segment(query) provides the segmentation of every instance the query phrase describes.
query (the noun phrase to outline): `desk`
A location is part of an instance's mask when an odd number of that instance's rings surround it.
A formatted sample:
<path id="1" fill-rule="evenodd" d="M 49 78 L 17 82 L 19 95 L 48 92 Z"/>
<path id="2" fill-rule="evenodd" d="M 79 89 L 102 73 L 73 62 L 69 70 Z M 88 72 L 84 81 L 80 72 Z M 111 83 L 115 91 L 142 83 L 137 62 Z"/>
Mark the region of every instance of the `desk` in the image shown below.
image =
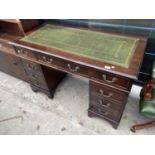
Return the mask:
<path id="1" fill-rule="evenodd" d="M 128 97 L 132 85 L 133 79 L 136 79 L 138 74 L 147 41 L 146 38 L 126 36 L 106 33 L 96 31 L 92 31 L 84 29 L 78 29 L 66 27 L 51 25 L 46 25 L 34 30 L 25 37 L 21 39 L 10 43 L 14 46 L 17 56 L 23 59 L 43 65 L 47 66 L 61 72 L 68 73 L 84 77 L 89 80 L 89 104 L 88 115 L 91 117 L 99 117 L 104 119 L 108 121 L 112 124 L 114 128 L 117 128 L 121 119 Z M 52 83 L 52 77 L 51 80 Z"/>

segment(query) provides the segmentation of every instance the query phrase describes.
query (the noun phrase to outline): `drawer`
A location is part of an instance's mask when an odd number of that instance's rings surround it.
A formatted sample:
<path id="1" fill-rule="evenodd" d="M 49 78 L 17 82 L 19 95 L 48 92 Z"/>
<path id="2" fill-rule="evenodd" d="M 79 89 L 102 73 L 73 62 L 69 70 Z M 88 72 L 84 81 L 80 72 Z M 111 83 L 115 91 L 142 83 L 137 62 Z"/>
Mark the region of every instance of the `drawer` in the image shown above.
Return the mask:
<path id="1" fill-rule="evenodd" d="M 89 69 L 89 75 L 91 79 L 97 80 L 103 83 L 113 86 L 117 87 L 121 89 L 128 90 L 128 92 L 131 88 L 132 82 L 130 79 L 124 77 L 109 73 L 102 71 L 91 69 Z"/>
<path id="2" fill-rule="evenodd" d="M 26 71 L 26 73 L 27 73 L 29 78 L 40 81 L 45 80 L 44 77 L 44 76 L 42 72 L 36 72 Z"/>
<path id="3" fill-rule="evenodd" d="M 34 85 L 38 87 L 40 87 L 44 89 L 48 89 L 46 81 L 42 72 L 35 72 L 30 70 L 26 70 L 26 73 L 29 79 L 29 82 Z"/>
<path id="4" fill-rule="evenodd" d="M 39 53 L 37 53 L 36 56 L 38 61 L 42 63 L 44 63 L 48 65 L 55 64 L 55 66 L 58 61 L 58 59 L 52 56 L 47 55 Z"/>
<path id="5" fill-rule="evenodd" d="M 36 60 L 35 52 L 33 50 L 25 49 L 27 48 L 17 47 L 16 45 L 15 50 L 17 55 L 25 58 Z"/>
<path id="6" fill-rule="evenodd" d="M 105 99 L 109 101 L 116 102 L 119 104 L 126 103 L 128 96 L 129 93 L 128 92 L 120 91 L 114 88 L 106 86 L 90 81 L 90 92 L 92 96 L 93 94 L 98 96 L 99 97 L 103 99 Z"/>
<path id="7" fill-rule="evenodd" d="M 41 83 L 42 85 L 46 85 L 46 83 L 43 73 L 38 73 L 28 72 L 26 71 L 27 74 L 29 78 L 32 82 L 36 81 Z"/>
<path id="8" fill-rule="evenodd" d="M 48 89 L 46 81 L 44 77 L 44 75 L 40 66 L 40 65 L 37 64 L 33 62 L 25 60 L 22 59 L 22 62 L 27 75 L 29 79 L 30 83 L 38 87 L 40 87 L 47 90 Z"/>
<path id="9" fill-rule="evenodd" d="M 121 113 L 122 112 L 116 111 L 108 111 L 104 109 L 102 109 L 96 106 L 92 105 L 90 105 L 89 110 L 90 111 L 96 114 L 102 116 L 100 117 L 105 117 L 106 119 L 115 120 L 113 121 L 118 121 L 120 119 Z"/>
<path id="10" fill-rule="evenodd" d="M 105 98 L 101 98 L 97 96 L 93 95 L 90 95 L 90 104 L 101 108 L 101 109 L 110 110 L 117 110 L 118 111 L 122 109 L 123 106 L 124 108 L 124 106 L 123 102 L 118 104 L 117 102 L 113 102 L 108 100 Z"/>
<path id="11" fill-rule="evenodd" d="M 15 51 L 12 45 L 5 43 L 0 41 L 0 51 L 14 54 L 15 52 Z"/>
<path id="12" fill-rule="evenodd" d="M 31 78 L 29 78 L 31 84 L 33 84 L 33 85 L 43 89 L 46 90 L 48 90 L 48 87 L 45 80 L 38 80 Z"/>
<path id="13" fill-rule="evenodd" d="M 52 66 L 59 69 L 72 73 L 78 74 L 83 76 L 88 77 L 88 67 L 82 65 L 69 61 L 59 58 L 56 58 L 56 57 L 43 54 L 37 54 L 37 60 L 50 66 Z"/>
<path id="14" fill-rule="evenodd" d="M 22 59 L 22 62 L 25 69 L 26 70 L 29 72 L 33 72 L 38 73 L 38 72 L 41 73 L 42 71 L 41 67 L 39 67 L 41 66 L 36 63 L 26 60 Z"/>
<path id="15" fill-rule="evenodd" d="M 83 76 L 88 77 L 88 67 L 82 65 L 72 62 L 66 60 L 62 60 L 58 63 L 61 63 L 59 65 L 62 69 L 71 73 L 73 73 L 78 74 Z"/>

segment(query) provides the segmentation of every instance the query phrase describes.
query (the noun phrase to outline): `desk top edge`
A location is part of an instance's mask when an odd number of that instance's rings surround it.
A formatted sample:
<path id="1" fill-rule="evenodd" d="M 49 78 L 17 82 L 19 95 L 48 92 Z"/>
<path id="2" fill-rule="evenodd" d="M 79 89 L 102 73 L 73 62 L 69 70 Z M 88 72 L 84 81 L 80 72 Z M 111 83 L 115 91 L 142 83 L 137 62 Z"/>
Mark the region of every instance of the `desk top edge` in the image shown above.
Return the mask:
<path id="1" fill-rule="evenodd" d="M 68 54 L 70 55 L 69 57 L 65 55 L 59 55 L 59 51 L 54 49 L 49 48 L 45 48 L 28 43 L 30 44 L 28 44 L 22 41 L 21 42 L 19 37 L 15 39 L 9 41 L 10 44 L 17 46 L 19 46 L 34 50 L 38 51 L 39 52 L 45 53 L 52 56 L 56 56 L 64 59 L 71 60 L 71 61 L 86 65 L 92 67 L 99 69 L 105 71 L 103 70 L 107 71 L 127 77 L 131 78 L 132 79 L 137 79 L 139 69 L 141 64 L 141 60 L 142 58 L 144 54 L 145 46 L 146 48 L 147 38 L 145 37 L 138 37 L 139 39 L 139 46 L 141 43 L 141 49 L 143 50 L 136 49 L 137 53 L 139 50 L 139 55 L 136 56 L 137 59 L 139 58 L 140 60 L 136 60 L 138 61 L 137 64 L 137 65 L 139 65 L 133 68 L 132 65 L 133 67 L 132 61 L 131 64 L 129 67 L 130 68 L 125 68 L 117 66 L 118 69 L 116 70 L 106 70 L 102 67 L 110 64 L 106 63 L 102 63 L 102 65 L 98 63 L 93 64 L 86 60 L 84 61 L 82 61 L 80 57 L 77 59 L 72 58 L 72 55 Z M 137 38 L 137 37 L 129 35 L 122 35 L 121 33 L 121 36 L 127 36 L 135 38 Z M 83 29 L 90 30 L 87 28 L 81 28 Z M 118 34 L 116 33 L 109 33 L 112 34 Z M 103 34 L 103 31 L 99 31 L 97 32 L 102 32 Z M 135 71 L 130 71 L 133 70 Z M 92 31 L 91 29 L 90 31 Z"/>

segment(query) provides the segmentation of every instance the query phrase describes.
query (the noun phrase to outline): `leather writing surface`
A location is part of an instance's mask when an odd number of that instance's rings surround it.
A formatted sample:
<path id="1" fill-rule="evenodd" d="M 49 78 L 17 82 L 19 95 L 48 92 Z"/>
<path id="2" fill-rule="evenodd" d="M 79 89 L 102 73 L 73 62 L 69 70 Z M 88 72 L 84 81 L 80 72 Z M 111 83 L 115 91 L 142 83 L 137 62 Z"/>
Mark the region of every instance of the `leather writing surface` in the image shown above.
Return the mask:
<path id="1" fill-rule="evenodd" d="M 47 47 L 52 48 L 58 49 L 63 52 L 66 52 L 82 56 L 100 61 L 128 68 L 131 59 L 135 49 L 137 45 L 138 39 L 136 38 L 122 36 L 92 31 L 89 31 L 80 29 L 70 28 L 60 26 L 48 25 L 48 24 L 44 26 L 35 31 L 34 31 L 25 37 L 21 39 L 23 41 L 32 43 Z"/>

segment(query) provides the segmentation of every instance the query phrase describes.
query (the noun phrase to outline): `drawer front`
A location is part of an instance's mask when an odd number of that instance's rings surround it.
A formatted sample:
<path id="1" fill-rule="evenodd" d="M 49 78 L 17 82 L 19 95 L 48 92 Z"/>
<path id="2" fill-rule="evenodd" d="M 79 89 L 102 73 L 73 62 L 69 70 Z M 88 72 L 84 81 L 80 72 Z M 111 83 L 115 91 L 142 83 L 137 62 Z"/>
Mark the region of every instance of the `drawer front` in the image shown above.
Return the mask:
<path id="1" fill-rule="evenodd" d="M 0 51 L 14 54 L 15 52 L 15 51 L 12 45 L 5 43 L 0 41 Z"/>
<path id="2" fill-rule="evenodd" d="M 123 77 L 113 74 L 101 71 L 92 69 L 89 69 L 89 75 L 91 79 L 97 80 L 103 83 L 113 86 L 118 87 L 118 88 L 130 91 L 132 83 L 132 81 L 131 80 L 124 77 Z"/>
<path id="3" fill-rule="evenodd" d="M 101 98 L 97 96 L 93 95 L 90 95 L 90 104 L 101 108 L 101 109 L 110 110 L 115 110 L 119 111 L 123 108 L 121 107 L 124 107 L 124 103 L 123 102 L 120 104 L 119 104 L 116 102 L 114 102 L 110 101 L 105 98 Z"/>
<path id="4" fill-rule="evenodd" d="M 47 88 L 45 79 L 43 73 L 38 73 L 26 71 L 29 78 L 32 84 L 33 83 L 37 85 L 44 86 L 46 87 L 44 88 Z"/>
<path id="5" fill-rule="evenodd" d="M 65 60 L 61 60 L 59 65 L 62 69 L 71 73 L 73 73 L 78 74 L 83 76 L 88 77 L 88 68 L 86 66 L 80 65 L 76 63 L 67 61 Z"/>
<path id="6" fill-rule="evenodd" d="M 126 101 L 128 97 L 128 93 L 123 91 L 120 91 L 116 89 L 106 86 L 102 85 L 92 82 L 90 82 L 90 92 L 93 96 L 93 94 L 98 96 L 99 97 L 103 99 L 105 99 L 109 101 L 115 102 L 119 104 L 126 103 Z"/>
<path id="7" fill-rule="evenodd" d="M 38 87 L 40 87 L 47 90 L 48 89 L 46 81 L 42 72 L 42 70 L 40 66 L 40 65 L 37 64 L 30 61 L 24 60 L 22 60 L 24 68 L 27 74 L 27 75 L 29 78 L 30 83 Z"/>
<path id="8" fill-rule="evenodd" d="M 48 65 L 52 67 L 52 66 L 68 72 L 81 75 L 87 77 L 88 77 L 88 68 L 86 66 L 80 65 L 76 63 L 65 60 L 60 58 L 56 58 L 56 57 L 43 54 L 37 54 L 37 60 Z"/>
<path id="9" fill-rule="evenodd" d="M 90 105 L 89 110 L 90 111 L 94 112 L 96 114 L 102 116 L 100 117 L 104 117 L 111 120 L 118 121 L 120 119 L 121 113 L 118 111 L 108 111 L 104 109 L 102 109 L 96 106 L 92 105 Z"/>
<path id="10" fill-rule="evenodd" d="M 29 72 L 42 73 L 42 71 L 40 65 L 37 64 L 27 60 L 22 59 L 22 62 L 25 69 L 26 70 Z"/>
<path id="11" fill-rule="evenodd" d="M 14 47 L 17 55 L 25 58 L 36 60 L 35 52 L 33 50 L 25 49 L 27 48 L 17 47 L 18 46 Z"/>
<path id="12" fill-rule="evenodd" d="M 46 90 L 48 90 L 48 87 L 45 81 L 46 80 L 42 80 L 38 81 L 40 80 L 34 80 L 36 79 L 29 78 L 31 84 L 33 84 L 33 85 L 43 89 Z"/>
<path id="13" fill-rule="evenodd" d="M 39 53 L 36 53 L 37 61 L 43 63 L 47 65 L 56 65 L 58 61 L 58 59 L 52 56 L 47 55 Z"/>

